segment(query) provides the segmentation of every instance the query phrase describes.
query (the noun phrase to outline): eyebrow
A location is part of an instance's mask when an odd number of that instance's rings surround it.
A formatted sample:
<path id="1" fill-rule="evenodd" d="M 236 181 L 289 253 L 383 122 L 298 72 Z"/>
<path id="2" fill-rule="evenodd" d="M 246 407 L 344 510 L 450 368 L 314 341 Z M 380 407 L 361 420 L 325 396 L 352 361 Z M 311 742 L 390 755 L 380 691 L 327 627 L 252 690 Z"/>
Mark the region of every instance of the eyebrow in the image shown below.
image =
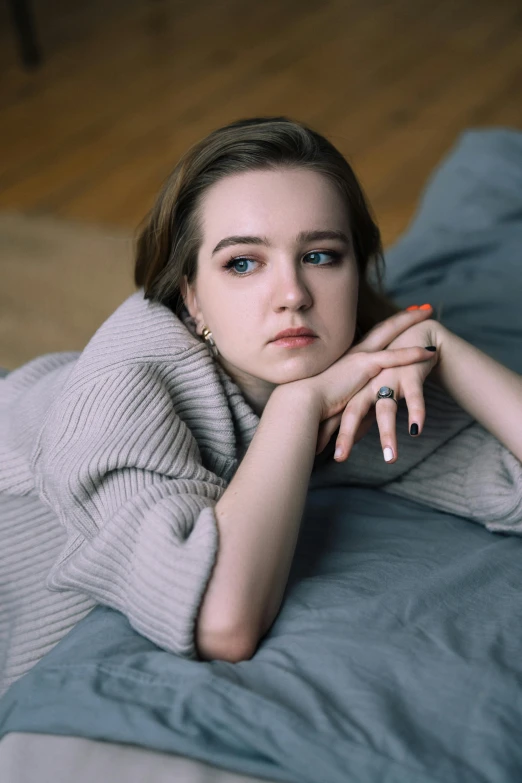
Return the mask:
<path id="1" fill-rule="evenodd" d="M 311 241 L 326 240 L 326 239 L 339 240 L 348 245 L 351 244 L 349 238 L 344 232 L 337 230 L 317 230 L 313 231 L 308 231 L 300 232 L 296 239 L 299 244 Z M 246 236 L 236 236 L 225 237 L 218 243 L 212 252 L 212 257 L 224 248 L 233 245 L 240 244 L 261 245 L 270 246 L 270 243 L 266 237 Z"/>

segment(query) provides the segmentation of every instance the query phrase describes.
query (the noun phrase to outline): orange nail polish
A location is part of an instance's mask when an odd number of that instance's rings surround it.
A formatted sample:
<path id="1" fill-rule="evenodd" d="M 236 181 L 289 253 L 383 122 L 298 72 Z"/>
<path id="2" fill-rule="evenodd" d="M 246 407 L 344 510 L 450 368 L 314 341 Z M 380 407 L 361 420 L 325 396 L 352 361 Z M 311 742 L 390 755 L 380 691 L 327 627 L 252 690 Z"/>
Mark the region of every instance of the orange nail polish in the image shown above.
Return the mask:
<path id="1" fill-rule="evenodd" d="M 419 306 L 415 305 L 413 305 L 405 309 L 408 311 L 410 311 L 419 309 Z"/>
<path id="2" fill-rule="evenodd" d="M 425 310 L 432 309 L 432 306 L 429 304 L 424 304 L 418 309 L 422 309 Z"/>

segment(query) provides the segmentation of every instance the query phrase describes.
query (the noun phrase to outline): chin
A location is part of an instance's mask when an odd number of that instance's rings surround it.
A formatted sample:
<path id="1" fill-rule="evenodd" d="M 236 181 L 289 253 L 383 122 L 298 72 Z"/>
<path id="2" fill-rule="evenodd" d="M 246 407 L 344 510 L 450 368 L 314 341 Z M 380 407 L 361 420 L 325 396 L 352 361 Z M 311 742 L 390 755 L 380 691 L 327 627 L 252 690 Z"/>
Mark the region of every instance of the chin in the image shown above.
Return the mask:
<path id="1" fill-rule="evenodd" d="M 315 367 L 309 365 L 308 367 L 299 369 L 295 368 L 293 370 L 289 370 L 281 374 L 281 379 L 276 382 L 278 383 L 288 383 L 301 380 L 312 377 L 323 371 L 327 367 Z"/>

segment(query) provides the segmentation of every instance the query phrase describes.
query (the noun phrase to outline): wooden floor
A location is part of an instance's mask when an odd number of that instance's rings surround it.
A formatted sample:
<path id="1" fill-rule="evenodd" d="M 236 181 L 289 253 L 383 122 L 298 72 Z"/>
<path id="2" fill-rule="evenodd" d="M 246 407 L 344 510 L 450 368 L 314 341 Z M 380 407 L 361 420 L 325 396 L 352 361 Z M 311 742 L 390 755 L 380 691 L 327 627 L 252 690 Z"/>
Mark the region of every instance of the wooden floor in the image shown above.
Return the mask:
<path id="1" fill-rule="evenodd" d="M 160 185 L 185 149 L 212 129 L 240 117 L 281 114 L 304 121 L 327 136 L 351 162 L 362 181 L 382 229 L 385 245 L 390 243 L 406 228 L 428 174 L 465 128 L 495 126 L 522 128 L 522 6 L 518 0 L 313 0 L 93 0 L 83 4 L 59 0 L 42 0 L 34 4 L 45 60 L 40 69 L 29 72 L 20 67 L 5 3 L 0 6 L 0 150 L 0 209 L 133 230 L 151 206 Z"/>

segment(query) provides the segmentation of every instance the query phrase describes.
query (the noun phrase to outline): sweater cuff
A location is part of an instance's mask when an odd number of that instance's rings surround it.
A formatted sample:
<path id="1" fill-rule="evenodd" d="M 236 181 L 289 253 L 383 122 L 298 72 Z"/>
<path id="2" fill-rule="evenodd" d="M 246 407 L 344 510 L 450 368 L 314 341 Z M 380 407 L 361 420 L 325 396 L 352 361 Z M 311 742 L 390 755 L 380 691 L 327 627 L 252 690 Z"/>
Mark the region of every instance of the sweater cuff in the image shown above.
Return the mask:
<path id="1" fill-rule="evenodd" d="M 469 503 L 470 514 L 473 519 L 483 523 L 489 530 L 522 534 L 522 464 L 516 456 L 485 430 L 483 430 L 484 436 L 475 453 L 471 468 L 465 475 L 464 491 Z"/>
<path id="2" fill-rule="evenodd" d="M 138 539 L 143 530 L 130 524 L 120 525 L 117 535 L 104 536 L 103 530 L 93 539 L 87 540 L 80 534 L 69 540 L 59 560 L 48 575 L 46 584 L 49 590 L 61 592 L 71 590 L 88 595 L 101 604 L 122 611 L 134 629 L 163 649 L 189 659 L 198 659 L 195 641 L 196 618 L 216 559 L 218 540 L 218 528 L 213 508 L 207 505 L 200 513 L 189 535 L 181 541 L 167 532 L 168 527 L 160 525 L 147 525 L 147 542 L 142 538 L 137 546 Z"/>

